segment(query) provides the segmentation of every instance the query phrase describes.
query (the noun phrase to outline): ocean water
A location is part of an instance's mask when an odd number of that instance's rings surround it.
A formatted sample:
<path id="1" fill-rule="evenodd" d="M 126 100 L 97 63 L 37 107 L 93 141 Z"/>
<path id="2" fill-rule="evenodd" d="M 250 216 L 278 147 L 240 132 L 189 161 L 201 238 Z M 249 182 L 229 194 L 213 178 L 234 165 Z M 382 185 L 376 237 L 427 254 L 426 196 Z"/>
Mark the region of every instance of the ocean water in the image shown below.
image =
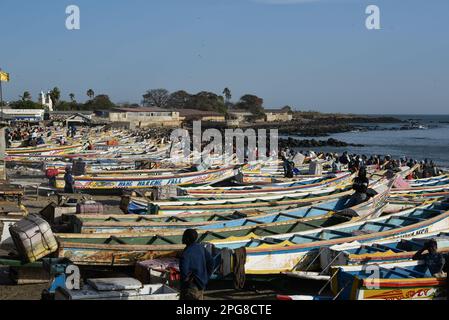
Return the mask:
<path id="1" fill-rule="evenodd" d="M 449 168 L 449 115 L 392 115 L 402 120 L 407 120 L 412 119 L 423 125 L 428 126 L 428 129 L 424 129 L 393 131 L 364 131 L 333 134 L 328 137 L 314 137 L 312 138 L 318 140 L 324 140 L 330 137 L 349 143 L 358 144 L 363 144 L 365 147 L 350 147 L 338 148 L 332 147 L 312 148 L 317 151 L 334 152 L 342 153 L 344 150 L 353 153 L 371 155 L 384 155 L 388 154 L 394 157 L 404 157 L 422 160 L 426 158 L 432 160 L 439 165 L 443 167 Z M 377 125 L 384 128 L 398 127 L 402 124 L 387 124 L 379 123 L 377 124 L 357 124 L 361 126 L 372 126 Z M 301 137 L 304 139 L 311 139 L 312 137 Z"/>

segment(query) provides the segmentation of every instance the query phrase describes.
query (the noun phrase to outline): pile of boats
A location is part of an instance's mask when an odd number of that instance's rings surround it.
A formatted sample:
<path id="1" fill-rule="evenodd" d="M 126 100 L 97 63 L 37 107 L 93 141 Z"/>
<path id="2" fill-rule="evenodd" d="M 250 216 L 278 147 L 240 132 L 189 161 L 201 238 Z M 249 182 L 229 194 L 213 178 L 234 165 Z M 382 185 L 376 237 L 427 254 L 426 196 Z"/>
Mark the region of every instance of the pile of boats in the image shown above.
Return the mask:
<path id="1" fill-rule="evenodd" d="M 394 174 L 372 167 L 369 171 L 371 197 L 366 201 L 351 207 L 353 174 L 348 171 L 334 173 L 324 170 L 322 174 L 314 175 L 306 174 L 287 179 L 280 174 L 281 162 L 240 164 L 235 161 L 226 165 L 217 159 L 207 169 L 197 165 L 194 169 L 182 163 L 173 164 L 166 152 L 171 147 L 154 142 L 149 153 L 117 147 L 96 152 L 60 153 L 62 150 L 39 149 L 8 152 L 10 161 L 46 161 L 45 168 L 63 170 L 67 164 L 66 160 L 82 158 L 87 164 L 87 175 L 75 176 L 75 188 L 80 191 L 111 190 L 147 190 L 153 188 L 175 188 L 176 193 L 163 200 L 141 191 L 123 195 L 121 207 L 125 214 L 66 214 L 63 220 L 70 225 L 71 232 L 55 234 L 58 245 L 53 255 L 59 258 L 66 258 L 76 265 L 101 266 L 134 266 L 141 261 L 173 259 L 183 250 L 182 235 L 185 229 L 193 228 L 198 231 L 199 241 L 213 247 L 218 256 L 226 250 L 244 249 L 246 253 L 245 272 L 248 276 L 278 275 L 323 281 L 332 288 L 333 296 L 279 296 L 280 299 L 438 299 L 446 297 L 446 278 L 437 278 L 431 275 L 422 261 L 412 261 L 413 254 L 430 238 L 437 240 L 440 252 L 449 252 L 449 203 L 446 199 L 449 193 L 449 175 L 417 180 L 406 180 L 413 168 L 403 168 Z M 139 159 L 148 159 L 152 156 L 155 166 L 149 169 L 123 168 Z M 62 177 L 57 176 L 56 189 L 63 188 Z M 375 279 L 370 277 L 373 265 L 379 270 Z M 306 159 L 303 170 L 315 159 Z"/>

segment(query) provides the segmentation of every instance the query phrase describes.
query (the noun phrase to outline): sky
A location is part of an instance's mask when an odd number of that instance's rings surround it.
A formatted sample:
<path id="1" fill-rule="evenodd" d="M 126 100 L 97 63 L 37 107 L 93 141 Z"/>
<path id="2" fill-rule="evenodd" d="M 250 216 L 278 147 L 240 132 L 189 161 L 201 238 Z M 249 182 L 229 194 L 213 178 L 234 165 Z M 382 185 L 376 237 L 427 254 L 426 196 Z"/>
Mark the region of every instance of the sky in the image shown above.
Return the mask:
<path id="1" fill-rule="evenodd" d="M 78 101 L 87 100 L 86 92 L 90 87 L 98 94 L 108 94 L 115 103 L 139 103 L 145 90 L 164 87 L 171 92 L 182 89 L 194 93 L 205 90 L 221 94 L 225 87 L 230 87 L 234 101 L 244 94 L 254 94 L 263 98 L 266 109 L 289 105 L 297 109 L 329 112 L 383 114 L 449 114 L 449 0 L 153 0 L 0 0 L 0 67 L 11 74 L 11 82 L 3 84 L 4 100 L 16 100 L 25 91 L 30 91 L 35 100 L 39 92 L 59 86 L 64 99 L 72 92 Z M 380 10 L 380 30 L 368 30 L 365 25 L 367 5 L 376 4 Z M 66 30 L 66 7 L 73 4 L 80 8 L 80 30 Z"/>

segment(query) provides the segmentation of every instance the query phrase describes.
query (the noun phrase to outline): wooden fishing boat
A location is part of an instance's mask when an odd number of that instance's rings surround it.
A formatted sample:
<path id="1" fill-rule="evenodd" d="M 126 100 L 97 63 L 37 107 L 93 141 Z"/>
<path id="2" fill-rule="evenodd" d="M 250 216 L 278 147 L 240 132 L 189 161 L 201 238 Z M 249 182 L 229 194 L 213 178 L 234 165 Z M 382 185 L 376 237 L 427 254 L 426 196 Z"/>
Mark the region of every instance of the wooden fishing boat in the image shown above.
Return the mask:
<path id="1" fill-rule="evenodd" d="M 94 222 L 87 222 L 77 218 L 75 225 L 75 233 L 105 233 L 142 232 L 148 231 L 154 229 L 179 228 L 183 229 L 193 227 L 199 230 L 203 229 L 207 230 L 222 229 L 246 226 L 247 225 L 259 225 L 262 227 L 266 224 L 277 222 L 284 222 L 304 218 L 309 218 L 327 215 L 333 212 L 338 212 L 348 208 L 347 204 L 350 199 L 350 195 L 345 195 L 332 200 L 281 212 L 256 216 L 248 218 L 244 218 L 222 221 L 186 222 L 171 222 L 167 223 L 161 222 L 150 222 L 140 220 L 136 222 L 125 222 L 109 221 L 100 223 Z M 366 218 L 366 214 L 358 213 Z M 388 190 L 384 188 L 384 193 Z M 359 205 L 356 210 L 361 208 Z M 365 208 L 367 204 L 363 204 Z M 386 200 L 386 193 L 384 197 Z"/>
<path id="2" fill-rule="evenodd" d="M 306 189 L 300 189 L 300 192 L 294 193 L 275 193 L 264 196 L 255 196 L 248 198 L 232 198 L 209 200 L 199 200 L 190 198 L 180 198 L 181 202 L 174 201 L 162 202 L 154 202 L 141 198 L 132 197 L 124 198 L 121 207 L 124 211 L 129 213 L 152 214 L 165 214 L 172 215 L 184 213 L 201 213 L 209 211 L 219 212 L 220 211 L 246 209 L 251 208 L 261 210 L 272 207 L 291 205 L 298 205 L 305 202 L 310 202 L 325 201 L 333 198 L 352 193 L 350 186 L 351 185 L 347 184 L 340 187 L 336 186 L 322 189 L 318 188 Z M 374 186 L 381 184 L 385 184 L 387 181 L 382 179 L 374 183 Z M 285 190 L 291 190 L 288 186 Z"/>
<path id="3" fill-rule="evenodd" d="M 79 176 L 75 177 L 75 189 L 80 190 L 99 190 L 122 189 L 130 189 L 149 188 L 157 186 L 195 185 L 209 184 L 219 182 L 235 176 L 239 173 L 239 166 L 232 166 L 228 167 L 198 172 L 183 173 L 172 175 L 146 176 L 121 176 L 101 177 Z M 63 189 L 65 184 L 64 180 L 59 177 L 56 181 L 56 187 L 59 189 Z"/>
<path id="4" fill-rule="evenodd" d="M 368 270 L 363 266 L 351 266 L 333 267 L 331 288 L 335 298 L 343 300 L 421 300 L 446 299 L 447 294 L 446 289 L 446 277 L 442 277 L 438 278 L 431 275 L 425 263 L 421 261 L 408 261 L 397 263 L 381 264 L 374 266 L 376 271 L 373 277 L 373 269 Z"/>
<path id="5" fill-rule="evenodd" d="M 449 176 L 447 175 L 439 175 L 441 176 L 426 178 L 413 180 L 409 180 L 408 182 L 411 188 L 422 187 L 431 187 L 444 185 L 448 185 L 449 183 Z"/>
<path id="6" fill-rule="evenodd" d="M 413 238 L 393 239 L 364 244 L 350 243 L 323 248 L 320 253 L 320 263 L 322 268 L 328 268 L 332 265 L 336 266 L 365 264 L 398 262 L 412 259 L 413 255 L 419 250 L 423 248 L 425 243 L 431 239 L 437 242 L 439 252 L 445 254 L 449 253 L 449 232 L 441 232 L 429 233 L 412 237 Z"/>
<path id="7" fill-rule="evenodd" d="M 165 201 L 155 202 L 142 197 L 138 197 L 126 196 L 122 197 L 121 209 L 128 213 L 169 215 L 193 213 L 216 212 L 233 210 L 252 209 L 263 210 L 277 207 L 303 205 L 306 203 L 324 201 L 352 193 L 349 186 L 333 187 L 321 189 L 314 189 L 308 192 L 302 192 L 287 194 L 272 195 L 246 198 L 207 199 L 178 197 L 179 201 Z"/>
<path id="8" fill-rule="evenodd" d="M 261 186 L 244 188 L 240 187 L 222 188 L 211 188 L 213 187 L 205 188 L 183 188 L 185 193 L 192 196 L 201 196 L 230 197 L 253 195 L 257 194 L 278 193 L 289 193 L 306 189 L 321 188 L 334 185 L 347 183 L 351 180 L 352 176 L 350 173 L 345 173 L 316 183 L 306 184 L 297 184 L 293 183 L 289 186 L 284 185 L 280 186 L 277 185 L 273 187 L 269 186 Z"/>
<path id="9" fill-rule="evenodd" d="M 83 144 L 73 144 L 75 145 L 60 146 L 50 147 L 52 146 L 42 147 L 31 147 L 23 148 L 7 149 L 6 152 L 7 156 L 11 156 L 20 155 L 24 156 L 37 155 L 53 155 L 62 154 L 71 151 L 77 150 L 81 148 Z"/>
<path id="10" fill-rule="evenodd" d="M 183 245 L 177 245 L 181 240 L 183 231 L 166 230 L 156 230 L 148 235 L 142 234 L 137 237 L 135 232 L 120 234 L 59 234 L 59 257 L 69 257 L 73 262 L 81 264 L 106 264 L 129 265 L 138 260 L 149 259 L 159 256 L 169 256 L 182 249 Z M 387 191 L 358 206 L 351 209 L 351 218 L 346 214 L 337 214 L 324 210 L 325 214 L 310 218 L 296 219 L 283 222 L 275 222 L 267 224 L 259 224 L 248 219 L 249 226 L 219 229 L 198 228 L 200 241 L 213 242 L 222 247 L 220 240 L 227 244 L 233 243 L 235 239 L 259 239 L 263 243 L 271 243 L 268 239 L 264 242 L 263 238 L 280 237 L 286 234 L 306 232 L 306 230 L 312 231 L 316 229 L 320 230 L 327 225 L 337 225 L 352 219 L 355 214 L 356 221 L 362 217 L 378 216 L 384 207 Z M 289 218 L 284 214 L 280 213 L 269 218 L 273 221 Z M 314 210 L 318 215 L 320 210 Z"/>
<path id="11" fill-rule="evenodd" d="M 327 228 L 320 230 L 295 234 L 275 235 L 268 238 L 252 239 L 237 239 L 233 241 L 223 241 L 214 245 L 221 247 L 237 248 L 244 246 L 248 248 L 247 253 L 246 272 L 252 274 L 266 274 L 293 271 L 301 265 L 307 265 L 311 260 L 306 258 L 308 253 L 319 248 L 354 241 L 365 242 L 393 238 L 410 237 L 411 235 L 446 230 L 449 226 L 449 211 L 446 211 L 449 207 L 446 203 L 424 208 L 410 209 L 400 213 L 363 222 Z"/>
<path id="12" fill-rule="evenodd" d="M 437 232 L 429 233 L 396 239 L 391 239 L 365 243 L 354 242 L 341 244 L 328 247 L 323 247 L 316 251 L 312 260 L 306 267 L 297 268 L 291 272 L 286 272 L 287 275 L 292 277 L 313 280 L 326 280 L 330 279 L 330 271 L 332 266 L 354 265 L 378 263 L 397 262 L 411 260 L 416 251 L 422 248 L 428 240 L 433 239 L 438 242 L 438 251 L 445 254 L 449 252 L 449 234 L 446 232 Z"/>

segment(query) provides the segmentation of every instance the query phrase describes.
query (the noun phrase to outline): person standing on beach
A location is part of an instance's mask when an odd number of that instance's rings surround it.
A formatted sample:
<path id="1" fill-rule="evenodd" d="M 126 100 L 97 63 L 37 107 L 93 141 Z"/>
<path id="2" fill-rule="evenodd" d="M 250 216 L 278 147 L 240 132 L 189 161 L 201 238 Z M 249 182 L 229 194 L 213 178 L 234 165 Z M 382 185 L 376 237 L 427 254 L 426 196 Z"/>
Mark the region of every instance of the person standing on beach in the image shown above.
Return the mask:
<path id="1" fill-rule="evenodd" d="M 65 182 L 64 193 L 74 193 L 74 179 L 73 179 L 71 167 L 66 167 L 65 171 L 64 180 Z"/>
<path id="2" fill-rule="evenodd" d="M 180 300 L 203 300 L 204 291 L 209 280 L 213 272 L 214 264 L 211 254 L 199 243 L 197 243 L 198 233 L 193 229 L 187 229 L 184 233 L 182 239 L 182 243 L 186 245 L 186 247 L 182 253 L 179 266 L 181 275 L 181 285 Z"/>

